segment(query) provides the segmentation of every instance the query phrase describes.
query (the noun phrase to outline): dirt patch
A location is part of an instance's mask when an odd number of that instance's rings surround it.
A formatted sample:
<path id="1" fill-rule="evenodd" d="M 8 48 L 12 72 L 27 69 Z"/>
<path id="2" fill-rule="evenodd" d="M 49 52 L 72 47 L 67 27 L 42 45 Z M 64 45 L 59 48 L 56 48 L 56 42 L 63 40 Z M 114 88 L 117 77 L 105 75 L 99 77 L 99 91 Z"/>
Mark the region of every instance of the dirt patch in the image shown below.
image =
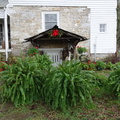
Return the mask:
<path id="1" fill-rule="evenodd" d="M 31 113 L 27 111 L 22 110 L 22 109 L 17 108 L 16 109 L 12 103 L 6 103 L 4 104 L 0 104 L 0 120 L 9 120 L 7 119 L 12 120 L 26 120 L 26 118 L 30 118 L 28 117 L 32 116 L 32 113 Z"/>

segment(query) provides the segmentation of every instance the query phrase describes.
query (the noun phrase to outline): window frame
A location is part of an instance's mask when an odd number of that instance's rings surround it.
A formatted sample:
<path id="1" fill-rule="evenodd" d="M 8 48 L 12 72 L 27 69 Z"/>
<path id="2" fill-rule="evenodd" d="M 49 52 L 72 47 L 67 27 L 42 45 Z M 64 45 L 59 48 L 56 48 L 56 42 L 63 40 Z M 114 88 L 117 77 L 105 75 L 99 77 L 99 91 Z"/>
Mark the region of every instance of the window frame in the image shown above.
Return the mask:
<path id="1" fill-rule="evenodd" d="M 107 24 L 105 23 L 100 23 L 99 26 L 99 33 L 107 33 Z M 101 27 L 100 29 L 101 25 L 104 25 L 104 29 L 103 27 L 101 32 Z"/>
<path id="2" fill-rule="evenodd" d="M 45 31 L 45 14 L 56 14 L 57 16 L 57 26 L 59 26 L 59 12 L 57 11 L 55 12 L 52 11 L 48 12 L 42 12 L 42 31 Z"/>
<path id="3" fill-rule="evenodd" d="M 4 32 L 3 23 L 0 22 L 0 26 L 3 28 L 1 30 L 3 31 L 0 31 L 0 35 L 1 33 L 2 35 L 1 39 L 2 37 L 2 41 L 0 41 L 1 43 L 0 48 L 2 48 L 2 43 L 4 40 Z"/>

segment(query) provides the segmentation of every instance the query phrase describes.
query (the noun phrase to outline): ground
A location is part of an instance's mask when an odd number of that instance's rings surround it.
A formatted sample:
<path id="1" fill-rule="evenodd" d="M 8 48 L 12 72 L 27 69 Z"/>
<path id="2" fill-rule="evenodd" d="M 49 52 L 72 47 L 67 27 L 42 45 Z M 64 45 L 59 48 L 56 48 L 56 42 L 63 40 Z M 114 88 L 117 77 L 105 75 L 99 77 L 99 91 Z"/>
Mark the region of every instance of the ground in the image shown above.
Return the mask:
<path id="1" fill-rule="evenodd" d="M 31 105 L 25 106 L 21 106 L 17 108 L 16 109 L 12 103 L 10 103 L 0 104 L 0 120 L 35 120 L 120 120 L 120 103 L 119 103 L 111 98 L 112 99 L 105 97 L 104 98 L 94 99 L 95 105 L 96 106 L 92 109 L 81 108 L 79 104 L 77 107 L 73 108 L 67 113 L 63 113 L 57 110 L 58 111 L 55 111 L 51 109 L 45 104 L 41 102 L 35 103 Z"/>

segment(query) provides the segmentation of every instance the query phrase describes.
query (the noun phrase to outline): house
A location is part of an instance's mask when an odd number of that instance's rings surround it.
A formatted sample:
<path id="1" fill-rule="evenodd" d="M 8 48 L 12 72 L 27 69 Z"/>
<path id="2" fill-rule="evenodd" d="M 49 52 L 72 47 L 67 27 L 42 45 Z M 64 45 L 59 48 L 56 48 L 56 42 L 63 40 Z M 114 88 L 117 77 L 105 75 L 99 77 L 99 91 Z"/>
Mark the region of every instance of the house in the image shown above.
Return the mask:
<path id="1" fill-rule="evenodd" d="M 25 39 L 30 38 L 50 29 L 54 27 L 53 26 L 57 25 L 60 29 L 64 30 L 73 34 L 73 33 L 88 39 L 85 41 L 81 41 L 76 45 L 87 47 L 89 55 L 94 58 L 98 58 L 103 57 L 111 53 L 115 53 L 116 51 L 116 25 L 117 13 L 116 15 L 117 0 L 0 0 L 0 52 L 4 52 L 6 55 L 6 61 L 8 58 L 9 53 L 16 55 L 33 45 L 29 42 L 24 43 Z M 60 53 L 60 51 L 64 49 L 64 48 L 60 46 L 57 48 L 54 46 L 49 48 L 49 42 L 47 40 L 47 45 L 39 49 L 46 50 L 47 54 L 51 53 L 56 54 L 57 52 Z"/>

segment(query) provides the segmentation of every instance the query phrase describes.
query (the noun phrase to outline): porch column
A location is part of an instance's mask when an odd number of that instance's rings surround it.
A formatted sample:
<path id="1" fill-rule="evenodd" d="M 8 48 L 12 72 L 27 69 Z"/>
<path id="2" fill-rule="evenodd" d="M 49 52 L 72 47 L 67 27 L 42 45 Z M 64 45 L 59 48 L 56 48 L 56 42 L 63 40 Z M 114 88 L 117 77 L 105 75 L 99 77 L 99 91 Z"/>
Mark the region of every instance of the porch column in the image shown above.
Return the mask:
<path id="1" fill-rule="evenodd" d="M 69 50 L 69 54 L 68 59 L 70 62 L 71 58 L 71 52 Z"/>
<path id="2" fill-rule="evenodd" d="M 74 47 L 74 53 L 73 51 L 74 56 L 73 54 L 75 61 L 76 59 L 76 50 L 77 52 L 76 47 Z"/>
<path id="3" fill-rule="evenodd" d="M 7 24 L 8 26 L 7 19 L 7 11 L 5 7 L 4 11 L 5 10 L 4 23 L 5 35 L 5 49 L 6 57 L 6 61 L 8 61 L 8 28 Z"/>

